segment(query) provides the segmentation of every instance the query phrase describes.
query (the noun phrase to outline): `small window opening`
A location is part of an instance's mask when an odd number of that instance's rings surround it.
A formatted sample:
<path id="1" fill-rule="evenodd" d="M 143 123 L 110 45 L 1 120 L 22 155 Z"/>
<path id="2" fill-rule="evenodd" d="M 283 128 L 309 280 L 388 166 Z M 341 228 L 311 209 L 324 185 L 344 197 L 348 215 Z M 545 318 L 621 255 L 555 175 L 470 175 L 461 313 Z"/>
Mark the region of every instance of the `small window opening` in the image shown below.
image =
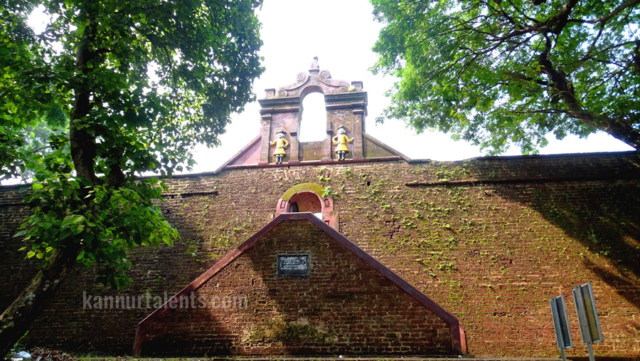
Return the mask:
<path id="1" fill-rule="evenodd" d="M 300 142 L 323 141 L 326 137 L 326 124 L 327 120 L 324 95 L 320 93 L 312 93 L 307 95 L 306 95 L 302 103 L 302 117 L 300 125 L 299 138 Z"/>
<path id="2" fill-rule="evenodd" d="M 295 203 L 295 202 L 291 204 L 290 208 L 290 212 L 294 213 L 299 212 L 299 209 L 297 203 Z"/>

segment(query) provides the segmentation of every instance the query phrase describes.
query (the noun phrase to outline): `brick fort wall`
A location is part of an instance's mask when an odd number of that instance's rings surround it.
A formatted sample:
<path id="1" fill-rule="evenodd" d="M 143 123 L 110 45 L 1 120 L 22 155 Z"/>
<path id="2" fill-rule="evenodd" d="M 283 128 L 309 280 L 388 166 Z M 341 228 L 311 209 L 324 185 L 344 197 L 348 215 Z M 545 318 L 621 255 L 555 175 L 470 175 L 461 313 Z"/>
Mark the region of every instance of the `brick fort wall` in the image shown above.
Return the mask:
<path id="1" fill-rule="evenodd" d="M 300 355 L 324 355 L 347 354 L 354 355 L 453 354 L 450 330 L 448 324 L 321 230 L 308 221 L 287 221 L 278 225 L 255 244 L 189 295 L 189 303 L 176 303 L 175 307 L 152 321 L 144 333 L 141 355 L 270 355 L 277 354 Z M 278 275 L 276 264 L 278 255 L 309 255 L 309 276 Z"/>
<path id="2" fill-rule="evenodd" d="M 315 182 L 331 187 L 339 232 L 458 318 L 466 333 L 469 353 L 478 356 L 558 356 L 548 303 L 548 299 L 562 293 L 567 300 L 575 347 L 567 351 L 569 356 L 586 356 L 586 350 L 581 344 L 570 290 L 574 285 L 592 281 L 605 341 L 594 346 L 597 356 L 640 357 L 640 186 L 638 182 L 640 163 L 635 153 L 484 158 L 458 162 L 385 162 L 228 170 L 220 173 L 176 177 L 168 181 L 170 190 L 161 206 L 168 221 L 178 229 L 182 238 L 174 247 L 140 249 L 131 253 L 133 283 L 127 291 L 116 292 L 94 285 L 92 271 L 78 270 L 70 277 L 34 324 L 26 340 L 30 344 L 64 349 L 68 351 L 131 354 L 136 324 L 154 309 L 143 307 L 96 309 L 83 306 L 83 296 L 128 295 L 173 295 L 271 220 L 278 200 L 287 189 L 299 183 Z M 0 270 L 0 308 L 6 308 L 35 272 L 34 264 L 24 260 L 20 241 L 13 237 L 26 210 L 16 187 L 3 187 L 0 191 L 0 250 L 4 265 Z M 263 346 L 276 351 L 277 344 Z"/>

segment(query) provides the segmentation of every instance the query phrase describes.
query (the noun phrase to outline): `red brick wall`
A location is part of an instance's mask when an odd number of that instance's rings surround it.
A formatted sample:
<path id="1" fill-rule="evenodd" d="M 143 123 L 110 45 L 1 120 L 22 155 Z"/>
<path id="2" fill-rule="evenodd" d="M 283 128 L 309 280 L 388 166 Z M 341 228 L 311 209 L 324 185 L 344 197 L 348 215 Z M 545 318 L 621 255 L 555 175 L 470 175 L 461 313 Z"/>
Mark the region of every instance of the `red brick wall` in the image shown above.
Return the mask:
<path id="1" fill-rule="evenodd" d="M 318 355 L 449 354 L 453 353 L 449 327 L 445 322 L 310 222 L 306 221 L 285 221 L 269 232 L 252 247 L 229 264 L 195 291 L 192 297 L 203 302 L 196 308 L 176 308 L 153 320 L 148 327 L 142 346 L 142 355 L 216 355 L 225 354 L 248 355 L 292 354 L 297 355 Z M 308 276 L 283 276 L 277 274 L 276 262 L 278 254 L 309 254 L 310 271 Z"/>
<path id="2" fill-rule="evenodd" d="M 168 220 L 178 228 L 183 238 L 175 247 L 140 250 L 132 254 L 134 283 L 126 294 L 164 293 L 174 294 L 268 222 L 281 195 L 295 183 L 318 182 L 338 191 L 333 198 L 342 234 L 459 318 L 466 332 L 469 353 L 479 356 L 558 356 L 547 300 L 561 293 L 567 298 L 573 337 L 577 347 L 568 351 L 569 356 L 586 356 L 586 349 L 581 345 L 571 294 L 572 286 L 589 281 L 593 283 L 605 341 L 595 346 L 596 356 L 640 356 L 640 221 L 639 162 L 636 154 L 599 154 L 591 155 L 486 158 L 462 162 L 396 163 L 369 163 L 316 167 L 309 166 L 226 171 L 219 174 L 174 178 L 169 184 L 172 194 L 162 206 Z M 78 271 L 64 286 L 31 330 L 29 341 L 49 346 L 114 354 L 131 353 L 136 324 L 153 309 L 115 310 L 82 309 L 82 290 L 94 295 L 104 291 L 92 283 L 92 274 Z M 13 237 L 22 207 L 0 205 L 0 231 L 3 266 L 0 270 L 0 307 L 6 306 L 34 272 L 16 251 L 22 244 Z M 19 198 L 12 189 L 0 191 L 0 204 Z M 438 181 L 477 180 L 494 180 L 483 183 L 446 184 Z M 188 193 L 214 191 L 219 194 L 193 195 Z M 406 186 L 416 182 L 423 186 Z"/>

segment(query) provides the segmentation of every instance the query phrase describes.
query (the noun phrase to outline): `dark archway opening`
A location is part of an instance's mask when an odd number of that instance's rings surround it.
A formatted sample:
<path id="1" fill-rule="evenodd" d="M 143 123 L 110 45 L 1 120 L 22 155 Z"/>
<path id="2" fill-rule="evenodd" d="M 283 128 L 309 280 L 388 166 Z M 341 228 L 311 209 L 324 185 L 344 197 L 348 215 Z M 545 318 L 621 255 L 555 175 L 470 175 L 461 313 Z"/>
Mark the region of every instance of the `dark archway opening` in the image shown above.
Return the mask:
<path id="1" fill-rule="evenodd" d="M 322 219 L 322 211 L 323 213 L 322 203 L 320 197 L 316 194 L 312 192 L 303 192 L 295 195 L 291 198 L 289 212 L 311 212 L 319 218 Z"/>

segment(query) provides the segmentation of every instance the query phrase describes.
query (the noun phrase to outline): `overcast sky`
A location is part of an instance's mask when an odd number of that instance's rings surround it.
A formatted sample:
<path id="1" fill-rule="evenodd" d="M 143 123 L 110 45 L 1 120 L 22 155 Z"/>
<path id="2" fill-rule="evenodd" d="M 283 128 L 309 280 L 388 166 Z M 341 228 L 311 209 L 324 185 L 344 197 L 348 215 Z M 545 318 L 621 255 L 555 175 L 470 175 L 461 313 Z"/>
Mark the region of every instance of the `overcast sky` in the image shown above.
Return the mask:
<path id="1" fill-rule="evenodd" d="M 264 42 L 262 50 L 266 71 L 255 84 L 254 91 L 260 99 L 264 96 L 264 89 L 280 87 L 295 82 L 296 73 L 308 71 L 313 57 L 318 55 L 320 68 L 329 70 L 333 78 L 348 81 L 360 80 L 364 82 L 364 88 L 368 93 L 369 102 L 366 129 L 368 133 L 412 158 L 425 158 L 437 160 L 459 160 L 483 155 L 478 148 L 463 141 L 453 141 L 447 133 L 425 133 L 418 135 L 399 121 L 388 121 L 383 125 L 375 125 L 375 119 L 390 102 L 383 94 L 393 85 L 394 78 L 372 75 L 368 69 L 376 62 L 376 54 L 371 50 L 382 26 L 373 19 L 371 4 L 366 0 L 266 0 L 259 14 L 262 25 L 261 35 Z M 247 106 L 244 112 L 233 117 L 233 122 L 221 138 L 223 146 L 209 150 L 204 147 L 197 147 L 195 173 L 214 170 L 258 135 L 260 125 L 259 106 L 256 102 Z M 632 150 L 628 146 L 603 132 L 584 139 L 570 136 L 559 142 L 551 136 L 549 145 L 541 150 L 542 154 Z M 305 135 L 305 114 L 300 137 L 310 136 L 308 131 Z M 507 154 L 520 154 L 520 149 L 514 148 Z M 312 113 L 307 105 L 304 113 Z"/>
<path id="2" fill-rule="evenodd" d="M 425 133 L 418 135 L 399 121 L 388 121 L 383 125 L 375 125 L 375 119 L 390 102 L 383 94 L 393 85 L 394 79 L 380 75 L 374 76 L 367 70 L 376 62 L 376 54 L 371 51 L 382 25 L 374 21 L 370 3 L 366 0 L 266 0 L 258 14 L 262 24 L 261 36 L 264 42 L 261 53 L 264 58 L 265 73 L 254 83 L 254 91 L 259 99 L 264 97 L 264 89 L 281 87 L 294 82 L 298 72 L 307 72 L 314 56 L 318 56 L 320 68 L 330 70 L 332 78 L 349 81 L 359 80 L 364 82 L 364 88 L 368 93 L 369 102 L 366 129 L 368 133 L 412 158 L 424 158 L 438 160 L 459 160 L 483 155 L 477 148 L 463 141 L 452 141 L 449 134 L 435 133 Z M 260 120 L 258 102 L 247 104 L 244 113 L 233 115 L 233 121 L 221 137 L 222 146 L 210 150 L 203 146 L 197 146 L 195 156 L 197 163 L 192 172 L 208 172 L 216 169 L 259 134 Z M 585 139 L 569 136 L 560 142 L 551 136 L 549 145 L 541 150 L 542 154 L 632 150 L 629 146 L 602 132 Z M 40 16 L 35 15 L 30 18 L 30 25 L 36 28 L 44 19 Z M 304 117 L 300 136 L 306 136 L 304 122 L 308 118 Z M 506 154 L 519 154 L 519 149 L 515 148 Z M 307 106 L 306 113 L 315 113 Z"/>

